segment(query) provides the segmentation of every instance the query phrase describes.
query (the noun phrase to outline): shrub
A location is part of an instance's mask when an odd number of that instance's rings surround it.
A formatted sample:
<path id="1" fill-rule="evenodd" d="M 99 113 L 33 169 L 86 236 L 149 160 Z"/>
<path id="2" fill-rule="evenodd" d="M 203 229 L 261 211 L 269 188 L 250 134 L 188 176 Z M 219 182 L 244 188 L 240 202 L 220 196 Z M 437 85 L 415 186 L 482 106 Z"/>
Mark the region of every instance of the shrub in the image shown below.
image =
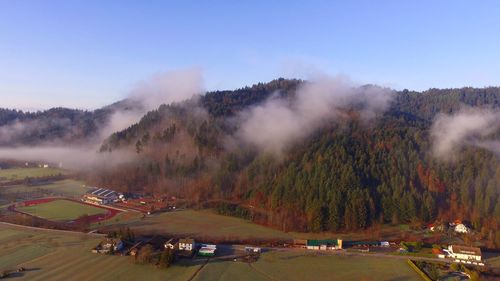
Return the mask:
<path id="1" fill-rule="evenodd" d="M 153 255 L 153 247 L 149 244 L 146 245 L 140 249 L 137 255 L 136 261 L 139 263 L 145 264 L 146 263 L 151 263 Z"/>

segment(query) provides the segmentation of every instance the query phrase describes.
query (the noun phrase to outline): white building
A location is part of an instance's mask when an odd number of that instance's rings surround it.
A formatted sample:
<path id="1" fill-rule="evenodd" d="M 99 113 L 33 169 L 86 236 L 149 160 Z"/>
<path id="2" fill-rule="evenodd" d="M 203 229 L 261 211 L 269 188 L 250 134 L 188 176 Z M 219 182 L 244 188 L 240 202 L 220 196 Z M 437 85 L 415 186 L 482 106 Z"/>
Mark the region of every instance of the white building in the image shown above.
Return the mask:
<path id="1" fill-rule="evenodd" d="M 261 252 L 261 248 L 257 247 L 245 247 L 245 252 L 248 253 L 259 253 Z"/>
<path id="2" fill-rule="evenodd" d="M 173 250 L 174 249 L 175 249 L 178 244 L 178 240 L 174 238 L 171 238 L 171 239 L 167 241 L 164 245 L 165 248 L 168 248 Z"/>
<path id="3" fill-rule="evenodd" d="M 206 256 L 210 257 L 215 256 L 216 248 L 217 247 L 206 247 L 202 246 L 198 252 L 198 255 L 201 256 Z M 210 245 L 213 246 L 215 245 Z"/>
<path id="4" fill-rule="evenodd" d="M 454 231 L 460 233 L 468 233 L 470 230 L 467 226 L 461 223 L 455 226 Z"/>
<path id="5" fill-rule="evenodd" d="M 195 243 L 194 239 L 180 239 L 179 242 L 179 250 L 184 251 L 193 251 L 195 248 Z"/>
<path id="6" fill-rule="evenodd" d="M 82 197 L 82 201 L 89 203 L 102 205 L 105 204 L 109 204 L 115 202 L 117 202 L 124 199 L 124 197 L 122 193 L 107 189 L 94 187 L 95 188 L 92 188 Z"/>
<path id="7" fill-rule="evenodd" d="M 478 265 L 484 265 L 481 260 L 482 260 L 482 256 L 480 248 L 455 245 L 450 245 L 448 248 L 449 257 L 455 260 L 455 262 L 459 262 L 464 263 Z"/>

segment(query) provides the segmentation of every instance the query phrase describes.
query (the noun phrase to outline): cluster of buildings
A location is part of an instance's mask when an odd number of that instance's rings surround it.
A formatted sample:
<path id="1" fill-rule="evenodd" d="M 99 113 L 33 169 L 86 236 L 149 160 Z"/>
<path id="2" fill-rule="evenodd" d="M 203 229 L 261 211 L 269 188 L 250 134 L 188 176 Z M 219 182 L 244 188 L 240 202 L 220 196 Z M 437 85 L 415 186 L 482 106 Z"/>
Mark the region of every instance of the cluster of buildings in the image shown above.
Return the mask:
<path id="1" fill-rule="evenodd" d="M 455 220 L 457 221 L 447 223 L 443 223 L 433 224 L 429 225 L 429 230 L 433 232 L 442 232 L 446 231 L 450 229 L 457 233 L 467 234 L 471 231 L 471 227 L 467 224 L 459 220 Z"/>
<path id="2" fill-rule="evenodd" d="M 83 195 L 81 200 L 88 203 L 100 205 L 105 205 L 117 202 L 122 201 L 124 200 L 124 196 L 123 193 L 118 192 L 111 190 L 103 188 L 93 187 L 85 194 Z"/>
<path id="3" fill-rule="evenodd" d="M 99 244 L 93 249 L 92 250 L 93 253 L 108 254 L 113 252 L 117 252 L 122 251 L 125 247 L 123 240 L 119 239 L 106 238 L 106 239 Z"/>
<path id="4" fill-rule="evenodd" d="M 342 240 L 340 239 L 325 239 L 321 240 L 315 239 L 294 239 L 293 243 L 295 247 L 305 248 L 311 250 L 337 250 L 342 249 Z"/>
<path id="5" fill-rule="evenodd" d="M 455 262 L 460 263 L 475 265 L 484 266 L 484 264 L 482 261 L 482 256 L 481 249 L 477 247 L 472 247 L 457 245 L 450 245 L 447 249 L 443 249 L 436 255 L 440 258 L 446 258 L 453 259 Z"/>
<path id="6" fill-rule="evenodd" d="M 196 249 L 199 256 L 215 256 L 217 248 L 217 246 L 213 244 L 196 244 L 195 240 L 190 238 L 182 239 L 177 239 L 173 238 L 164 243 L 164 247 L 179 251 L 181 255 L 192 255 Z"/>
<path id="7" fill-rule="evenodd" d="M 341 239 L 294 239 L 293 244 L 294 247 L 304 248 L 310 250 L 340 250 L 346 248 L 358 248 L 381 247 L 391 247 L 390 243 L 387 241 L 344 241 Z"/>

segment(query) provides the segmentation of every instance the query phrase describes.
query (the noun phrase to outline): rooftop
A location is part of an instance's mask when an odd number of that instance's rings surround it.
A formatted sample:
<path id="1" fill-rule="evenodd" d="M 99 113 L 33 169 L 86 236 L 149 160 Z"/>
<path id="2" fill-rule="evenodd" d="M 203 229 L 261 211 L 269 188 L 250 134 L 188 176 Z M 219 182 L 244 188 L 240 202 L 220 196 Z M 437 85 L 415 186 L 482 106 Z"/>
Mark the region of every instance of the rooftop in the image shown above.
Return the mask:
<path id="1" fill-rule="evenodd" d="M 329 245 L 337 245 L 338 241 L 337 239 L 326 239 L 322 240 L 307 240 L 307 246 L 312 246 Z"/>
<path id="2" fill-rule="evenodd" d="M 112 197 L 117 197 L 121 194 L 120 193 L 115 191 L 103 188 L 100 188 L 94 187 L 87 192 L 87 195 L 91 195 L 99 197 L 107 198 Z"/>
<path id="3" fill-rule="evenodd" d="M 186 238 L 188 239 L 181 239 L 180 238 L 179 243 L 186 243 L 191 244 L 195 242 L 194 239 Z"/>
<path id="4" fill-rule="evenodd" d="M 456 245 L 452 245 L 451 248 L 454 254 L 455 253 L 472 255 L 481 256 L 481 249 L 476 247 L 472 247 Z"/>

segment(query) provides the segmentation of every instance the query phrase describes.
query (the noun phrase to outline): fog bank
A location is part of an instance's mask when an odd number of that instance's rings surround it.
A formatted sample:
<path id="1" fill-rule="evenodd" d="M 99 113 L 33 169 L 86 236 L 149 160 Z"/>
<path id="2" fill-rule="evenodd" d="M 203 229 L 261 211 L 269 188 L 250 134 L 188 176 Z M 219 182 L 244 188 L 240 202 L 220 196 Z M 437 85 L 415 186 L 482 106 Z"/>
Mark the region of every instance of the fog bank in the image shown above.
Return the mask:
<path id="1" fill-rule="evenodd" d="M 339 77 L 321 76 L 304 83 L 297 91 L 296 95 L 290 99 L 283 98 L 276 93 L 263 103 L 253 107 L 241 113 L 238 118 L 239 122 L 236 138 L 237 142 L 253 145 L 264 152 L 281 155 L 287 147 L 305 138 L 322 126 L 330 122 L 334 122 L 338 118 L 345 115 L 345 111 L 350 109 L 358 111 L 362 119 L 368 121 L 387 109 L 393 97 L 393 91 L 372 86 L 359 87 L 345 77 Z"/>
<path id="2" fill-rule="evenodd" d="M 495 153 L 500 154 L 500 140 L 491 139 L 489 136 L 500 129 L 500 111 L 491 109 L 462 107 L 459 111 L 451 114 L 438 114 L 434 120 L 431 130 L 431 136 L 433 144 L 433 151 L 435 156 L 442 159 L 449 160 L 455 158 L 462 148 L 466 146 L 475 146 L 490 150 Z"/>

